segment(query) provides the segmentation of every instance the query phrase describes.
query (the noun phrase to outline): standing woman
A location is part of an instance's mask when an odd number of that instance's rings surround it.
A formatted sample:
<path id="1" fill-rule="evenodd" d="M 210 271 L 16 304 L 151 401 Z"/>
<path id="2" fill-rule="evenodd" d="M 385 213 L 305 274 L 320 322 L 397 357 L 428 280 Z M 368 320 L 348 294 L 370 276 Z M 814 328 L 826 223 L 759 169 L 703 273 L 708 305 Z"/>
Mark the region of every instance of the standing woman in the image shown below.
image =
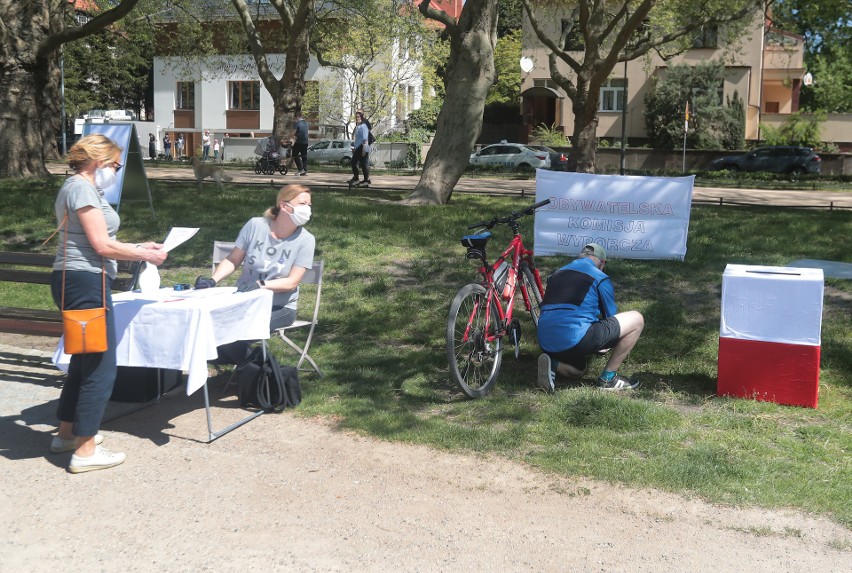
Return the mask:
<path id="1" fill-rule="evenodd" d="M 60 423 L 58 435 L 52 441 L 50 451 L 56 453 L 74 451 L 68 469 L 72 474 L 109 468 L 121 464 L 125 459 L 125 453 L 113 453 L 100 446 L 103 438 L 98 432 L 106 405 L 111 395 L 117 371 L 115 327 L 111 294 L 111 284 L 117 272 L 116 259 L 148 262 L 159 266 L 168 256 L 160 244 L 150 242 L 138 244 L 122 243 L 115 239 L 120 222 L 119 216 L 106 200 L 102 191 L 113 184 L 120 169 L 121 150 L 112 140 L 101 134 L 84 136 L 68 151 L 68 164 L 76 173 L 65 181 L 55 200 L 55 214 L 60 227 L 60 239 L 53 267 L 51 288 L 54 302 L 62 309 L 63 287 L 65 309 L 107 308 L 107 332 L 108 348 L 104 353 L 81 354 L 71 356 L 68 374 L 61 392 L 57 413 Z M 105 296 L 101 287 L 105 277 Z"/>
<path id="2" fill-rule="evenodd" d="M 248 291 L 262 288 L 274 291 L 270 330 L 290 325 L 295 321 L 300 283 L 307 269 L 312 268 L 315 248 L 315 237 L 303 227 L 311 218 L 311 190 L 303 185 L 286 185 L 279 192 L 274 206 L 266 210 L 263 216 L 250 219 L 239 232 L 234 249 L 216 268 L 211 278 L 197 277 L 195 289 L 213 287 L 243 265 L 237 284 L 239 291 Z M 244 340 L 220 347 L 218 356 L 226 362 L 241 363 L 247 355 L 249 343 Z"/>

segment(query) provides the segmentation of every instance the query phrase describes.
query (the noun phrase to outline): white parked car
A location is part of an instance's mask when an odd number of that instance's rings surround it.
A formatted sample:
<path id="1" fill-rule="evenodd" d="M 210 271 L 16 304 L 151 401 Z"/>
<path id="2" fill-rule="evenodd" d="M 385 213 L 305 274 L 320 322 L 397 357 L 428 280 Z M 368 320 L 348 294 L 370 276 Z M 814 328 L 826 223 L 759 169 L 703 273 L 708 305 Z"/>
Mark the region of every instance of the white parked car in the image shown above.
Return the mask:
<path id="1" fill-rule="evenodd" d="M 470 155 L 470 165 L 496 165 L 522 172 L 530 172 L 537 168 L 545 169 L 549 167 L 549 153 L 536 150 L 522 144 L 508 143 L 500 143 L 484 147 L 479 151 Z"/>
<path id="2" fill-rule="evenodd" d="M 352 156 L 352 149 L 353 141 L 346 139 L 336 139 L 332 140 L 322 140 L 308 147 L 307 156 L 309 162 L 324 163 L 331 163 L 348 166 Z"/>

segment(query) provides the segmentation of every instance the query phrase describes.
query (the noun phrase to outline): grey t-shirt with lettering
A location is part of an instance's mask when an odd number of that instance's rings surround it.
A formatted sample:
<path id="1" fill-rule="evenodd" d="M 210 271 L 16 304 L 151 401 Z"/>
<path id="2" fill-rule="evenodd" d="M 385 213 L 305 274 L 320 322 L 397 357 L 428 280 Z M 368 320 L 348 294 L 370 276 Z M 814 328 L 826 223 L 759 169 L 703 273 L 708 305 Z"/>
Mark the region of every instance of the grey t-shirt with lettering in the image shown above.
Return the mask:
<path id="1" fill-rule="evenodd" d="M 62 270 L 64 261 L 66 270 L 94 272 L 101 273 L 102 265 L 110 279 L 116 277 L 118 264 L 115 260 L 102 258 L 94 249 L 88 239 L 79 218 L 77 211 L 85 207 L 101 208 L 105 219 L 109 238 L 114 240 L 120 225 L 120 217 L 105 198 L 103 192 L 80 175 L 75 175 L 67 179 L 59 191 L 54 205 L 57 221 L 61 224 L 67 209 L 68 217 L 67 225 L 60 229 L 56 256 L 53 266 L 53 270 Z M 65 253 L 66 230 L 67 228 L 67 260 Z"/>
<path id="2" fill-rule="evenodd" d="M 287 277 L 294 266 L 310 269 L 313 265 L 315 237 L 303 227 L 298 227 L 296 231 L 285 239 L 276 239 L 272 237 L 268 219 L 264 217 L 257 217 L 249 220 L 241 230 L 234 245 L 247 253 L 242 265 L 242 272 L 237 282 L 238 285 L 263 279 L 263 280 Z M 273 297 L 273 306 L 296 309 L 299 292 L 298 286 L 294 291 L 276 292 Z"/>

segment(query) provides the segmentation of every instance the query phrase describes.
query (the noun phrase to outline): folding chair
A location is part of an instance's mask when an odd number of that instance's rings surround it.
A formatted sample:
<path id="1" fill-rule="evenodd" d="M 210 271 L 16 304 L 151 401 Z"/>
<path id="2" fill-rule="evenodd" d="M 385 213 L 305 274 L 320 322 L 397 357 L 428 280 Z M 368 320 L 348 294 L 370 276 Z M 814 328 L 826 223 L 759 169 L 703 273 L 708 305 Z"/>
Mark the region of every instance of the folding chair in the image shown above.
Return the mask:
<path id="1" fill-rule="evenodd" d="M 300 284 L 300 288 L 305 285 L 316 285 L 314 305 L 310 320 L 298 319 L 288 326 L 274 330 L 287 345 L 300 355 L 297 365 L 297 369 L 307 371 L 311 369 L 300 367 L 306 359 L 320 378 L 324 375 L 314 360 L 308 353 L 314 331 L 318 321 L 318 314 L 320 306 L 324 265 L 324 260 L 314 261 L 313 268 L 307 269 Z M 291 340 L 285 333 L 297 329 L 310 327 L 303 348 Z M 302 314 L 300 305 L 298 314 Z"/>
<path id="2" fill-rule="evenodd" d="M 215 241 L 214 240 L 212 260 L 212 272 L 214 272 L 217 265 L 229 255 L 235 246 L 235 242 Z"/>

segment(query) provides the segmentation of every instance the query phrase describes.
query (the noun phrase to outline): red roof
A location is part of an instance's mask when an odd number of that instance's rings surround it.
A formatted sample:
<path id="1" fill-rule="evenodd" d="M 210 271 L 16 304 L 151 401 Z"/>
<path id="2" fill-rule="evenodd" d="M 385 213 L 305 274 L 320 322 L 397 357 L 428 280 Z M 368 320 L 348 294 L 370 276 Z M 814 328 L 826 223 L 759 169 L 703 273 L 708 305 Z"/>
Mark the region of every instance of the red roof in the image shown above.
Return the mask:
<path id="1" fill-rule="evenodd" d="M 96 3 L 92 0 L 68 0 L 69 3 L 73 4 L 75 10 L 81 12 L 89 13 L 93 13 L 99 11 L 99 8 Z"/>

